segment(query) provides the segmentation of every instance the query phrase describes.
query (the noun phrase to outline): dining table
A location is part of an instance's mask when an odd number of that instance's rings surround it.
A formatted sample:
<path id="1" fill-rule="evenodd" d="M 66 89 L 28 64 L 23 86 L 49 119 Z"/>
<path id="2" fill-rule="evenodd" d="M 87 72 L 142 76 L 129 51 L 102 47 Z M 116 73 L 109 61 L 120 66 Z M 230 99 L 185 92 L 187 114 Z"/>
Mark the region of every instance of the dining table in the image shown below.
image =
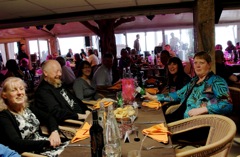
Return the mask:
<path id="1" fill-rule="evenodd" d="M 230 69 L 232 73 L 240 73 L 240 61 L 238 62 L 227 62 L 225 63 L 228 68 L 229 69 Z"/>
<path id="2" fill-rule="evenodd" d="M 159 142 L 147 136 L 146 138 L 142 131 L 142 130 L 153 126 L 159 124 L 163 123 L 165 127 L 167 127 L 164 115 L 162 110 L 160 107 L 158 110 L 144 106 L 141 105 L 141 102 L 138 102 L 139 107 L 138 108 L 138 112 L 137 117 L 134 122 L 133 124 L 139 133 L 138 137 L 141 139 L 137 141 L 133 140 L 136 136 L 135 132 L 136 130 L 132 132 L 129 136 L 129 140 L 121 140 L 121 156 L 123 157 L 127 157 L 128 152 L 132 150 L 141 150 L 141 157 L 157 157 L 161 156 L 166 157 L 175 157 L 175 151 L 172 144 L 171 137 L 169 134 L 167 137 L 169 142 L 165 143 Z M 77 145 L 73 145 L 69 144 L 60 155 L 60 157 L 80 157 L 78 156 L 90 157 L 91 155 L 90 140 L 90 136 L 89 138 L 73 143 Z M 85 122 L 87 122 L 91 125 L 92 121 L 92 117 L 93 116 L 89 115 L 86 120 Z M 151 149 L 150 147 L 157 147 L 153 149 Z M 145 148 L 150 148 L 149 150 Z M 142 148 L 146 149 L 140 149 Z M 142 147 L 141 146 L 142 143 Z"/>

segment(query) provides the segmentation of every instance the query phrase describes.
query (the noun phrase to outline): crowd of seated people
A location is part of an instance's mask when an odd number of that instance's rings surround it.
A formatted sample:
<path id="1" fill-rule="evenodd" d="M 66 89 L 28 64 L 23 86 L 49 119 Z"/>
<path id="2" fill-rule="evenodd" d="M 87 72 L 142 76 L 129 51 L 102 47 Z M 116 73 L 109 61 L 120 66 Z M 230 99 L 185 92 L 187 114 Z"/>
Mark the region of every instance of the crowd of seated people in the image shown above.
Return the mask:
<path id="1" fill-rule="evenodd" d="M 42 115 L 49 117 L 49 120 L 52 120 L 49 130 L 54 132 L 54 137 L 59 136 L 56 131 L 58 126 L 67 119 L 71 119 L 83 121 L 87 118 L 91 111 L 82 101 L 97 100 L 100 98 L 98 94 L 98 89 L 105 89 L 113 85 L 113 64 L 114 58 L 112 54 L 107 53 L 102 56 L 101 64 L 97 63 L 98 67 L 96 69 L 92 69 L 89 57 L 85 56 L 83 59 L 77 52 L 74 55 L 75 61 L 75 67 L 70 68 L 65 65 L 65 59 L 61 56 L 47 60 L 42 65 L 42 80 L 36 89 L 34 103 L 25 109 L 25 104 L 21 111 L 26 110 L 29 115 L 37 115 L 33 118 L 39 119 L 40 122 L 44 121 Z M 167 102 L 174 101 L 172 104 L 180 103 L 182 105 L 175 112 L 166 116 L 167 123 L 184 118 L 195 116 L 202 114 L 229 114 L 232 109 L 228 88 L 225 80 L 211 72 L 211 60 L 210 55 L 205 52 L 196 53 L 194 57 L 194 68 L 196 75 L 192 80 L 184 71 L 184 67 L 180 58 L 171 56 L 168 50 L 162 50 L 160 54 L 161 65 L 164 65 L 165 73 L 161 75 L 166 79 L 163 90 L 160 91 L 161 94 L 153 95 L 146 93 L 145 98 L 152 100 L 157 100 L 162 102 L 167 101 Z M 121 52 L 122 56 L 119 62 L 119 68 L 131 67 L 136 64 L 142 64 L 141 59 L 141 55 L 136 55 L 134 49 L 131 51 L 123 48 Z M 24 76 L 22 73 L 15 60 L 14 61 L 10 60 L 11 66 L 6 66 L 9 67 L 8 77 L 13 76 L 18 78 L 24 80 Z M 59 138 L 56 142 L 56 144 L 48 143 L 46 142 L 44 137 L 44 146 L 52 147 L 58 147 L 61 142 Z M 2 143 L 13 149 L 20 153 L 17 147 L 9 143 Z M 0 112 L 4 117 L 6 110 L 13 115 L 8 106 L 5 110 Z M 46 150 L 34 148 L 30 150 L 21 150 L 24 151 L 28 151 L 41 150 L 43 152 Z M 67 80 L 65 76 L 71 74 L 71 81 Z M 9 92 L 9 97 L 4 97 L 0 96 L 4 99 L 10 99 L 11 92 Z M 20 88 L 18 84 L 12 87 Z M 72 87 L 73 91 L 69 90 L 69 85 Z M 94 55 L 92 52 L 89 56 Z M 18 139 L 22 136 L 18 135 Z M 37 133 L 39 130 L 35 129 Z M 21 95 L 24 96 L 23 92 Z"/>

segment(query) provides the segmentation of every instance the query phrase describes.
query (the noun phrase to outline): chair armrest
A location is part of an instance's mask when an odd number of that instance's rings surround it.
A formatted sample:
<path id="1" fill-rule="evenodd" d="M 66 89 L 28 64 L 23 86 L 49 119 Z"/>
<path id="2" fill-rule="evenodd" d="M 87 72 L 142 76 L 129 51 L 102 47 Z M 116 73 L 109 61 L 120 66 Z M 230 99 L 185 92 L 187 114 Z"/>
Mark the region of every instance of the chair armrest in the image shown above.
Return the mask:
<path id="1" fill-rule="evenodd" d="M 71 124 L 79 124 L 81 126 L 84 122 L 77 120 L 67 119 L 63 122 Z"/>
<path id="2" fill-rule="evenodd" d="M 23 157 L 48 157 L 43 155 L 37 154 L 36 154 L 28 152 L 24 152 L 20 155 Z"/>
<path id="3" fill-rule="evenodd" d="M 234 87 L 229 86 L 229 88 L 228 86 L 229 90 L 236 91 L 236 92 L 240 92 L 240 88 Z"/>
<path id="4" fill-rule="evenodd" d="M 169 106 L 165 112 L 165 115 L 171 114 L 180 107 L 180 104 L 176 104 L 176 105 Z"/>

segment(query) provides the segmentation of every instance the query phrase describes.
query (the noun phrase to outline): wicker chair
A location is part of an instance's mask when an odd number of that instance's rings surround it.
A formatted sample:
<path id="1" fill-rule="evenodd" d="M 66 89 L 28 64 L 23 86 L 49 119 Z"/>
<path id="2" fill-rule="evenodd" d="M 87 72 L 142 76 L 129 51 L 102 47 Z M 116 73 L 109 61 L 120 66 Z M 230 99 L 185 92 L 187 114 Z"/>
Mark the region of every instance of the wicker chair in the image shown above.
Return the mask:
<path id="1" fill-rule="evenodd" d="M 228 89 L 229 87 L 230 94 L 232 99 L 233 109 L 233 115 L 239 116 L 240 110 L 240 88 L 234 87 L 229 86 Z"/>
<path id="2" fill-rule="evenodd" d="M 217 157 L 227 157 L 228 154 L 232 144 L 232 142 L 236 132 L 236 126 L 234 122 L 229 118 L 224 116 L 210 114 L 212 115 L 201 115 L 189 118 L 174 122 L 168 124 L 169 131 L 172 132 L 173 135 L 176 134 L 184 132 L 198 128 L 209 126 L 210 128 L 207 140 L 205 145 L 204 146 L 188 150 L 181 152 L 178 153 L 176 149 L 176 157 L 208 157 L 212 156 Z"/>

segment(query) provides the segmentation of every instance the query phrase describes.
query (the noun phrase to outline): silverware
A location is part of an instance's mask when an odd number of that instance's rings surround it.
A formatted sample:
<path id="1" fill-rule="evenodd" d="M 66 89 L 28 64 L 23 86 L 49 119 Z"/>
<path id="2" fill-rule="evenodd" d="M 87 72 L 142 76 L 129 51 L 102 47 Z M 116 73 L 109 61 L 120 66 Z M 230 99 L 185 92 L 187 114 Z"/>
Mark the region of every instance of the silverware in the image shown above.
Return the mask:
<path id="1" fill-rule="evenodd" d="M 143 151 L 144 150 L 149 150 L 154 149 L 167 148 L 173 148 L 173 146 L 171 145 L 163 145 L 165 146 L 161 145 L 163 146 L 148 146 L 150 147 L 142 146 Z"/>
<path id="2" fill-rule="evenodd" d="M 90 144 L 70 144 L 66 146 L 75 147 L 90 147 Z"/>
<path id="3" fill-rule="evenodd" d="M 166 121 L 148 121 L 144 122 L 133 122 L 136 124 L 153 124 L 164 123 Z"/>

